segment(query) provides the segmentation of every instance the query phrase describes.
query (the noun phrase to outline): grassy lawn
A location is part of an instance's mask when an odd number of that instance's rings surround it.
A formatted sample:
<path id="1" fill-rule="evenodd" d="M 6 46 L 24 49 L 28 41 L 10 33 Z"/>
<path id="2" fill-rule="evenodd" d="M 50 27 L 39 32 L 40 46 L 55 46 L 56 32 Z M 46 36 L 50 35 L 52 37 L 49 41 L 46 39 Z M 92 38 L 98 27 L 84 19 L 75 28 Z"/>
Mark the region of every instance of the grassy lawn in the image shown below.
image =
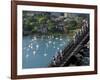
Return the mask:
<path id="1" fill-rule="evenodd" d="M 76 33 L 76 32 L 80 30 L 81 29 L 77 29 L 73 30 L 69 30 L 69 33 L 67 35 L 71 37 L 72 39 L 73 37 Z"/>

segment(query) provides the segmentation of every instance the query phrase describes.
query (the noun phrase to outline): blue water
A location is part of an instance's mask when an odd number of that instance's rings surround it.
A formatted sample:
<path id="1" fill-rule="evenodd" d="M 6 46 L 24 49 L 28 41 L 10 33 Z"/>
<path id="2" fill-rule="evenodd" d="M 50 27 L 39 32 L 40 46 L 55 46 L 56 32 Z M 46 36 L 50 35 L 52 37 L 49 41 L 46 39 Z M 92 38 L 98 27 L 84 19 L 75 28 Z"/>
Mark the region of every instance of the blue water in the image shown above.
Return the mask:
<path id="1" fill-rule="evenodd" d="M 60 50 L 60 52 L 65 48 L 63 47 L 67 46 L 70 40 L 70 39 L 69 37 L 65 35 L 59 36 L 53 37 L 55 36 L 49 36 L 45 35 L 39 36 L 33 35 L 33 36 L 31 35 L 29 36 L 24 36 L 23 39 L 22 50 L 23 48 L 22 53 L 22 65 L 23 69 L 30 68 L 37 68 L 48 67 L 48 66 L 50 63 L 53 57 L 53 56 L 57 55 L 57 51 L 58 53 Z"/>

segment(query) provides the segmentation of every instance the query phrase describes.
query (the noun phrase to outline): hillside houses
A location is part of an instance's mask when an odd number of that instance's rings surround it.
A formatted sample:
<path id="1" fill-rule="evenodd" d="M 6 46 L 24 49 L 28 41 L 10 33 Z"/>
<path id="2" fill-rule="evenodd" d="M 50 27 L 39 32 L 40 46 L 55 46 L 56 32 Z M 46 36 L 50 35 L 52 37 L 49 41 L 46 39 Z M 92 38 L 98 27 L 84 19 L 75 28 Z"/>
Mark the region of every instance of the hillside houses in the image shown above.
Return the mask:
<path id="1" fill-rule="evenodd" d="M 66 32 L 67 31 L 66 28 L 69 27 L 69 22 L 74 20 L 74 21 L 78 22 L 78 16 L 79 14 L 72 13 L 68 13 L 56 12 L 47 12 L 33 11 L 23 11 L 23 34 L 27 33 L 25 32 L 29 33 L 27 32 L 32 33 L 37 33 L 35 32 L 43 33 L 54 32 L 52 33 L 57 32 L 64 32 L 65 31 Z"/>

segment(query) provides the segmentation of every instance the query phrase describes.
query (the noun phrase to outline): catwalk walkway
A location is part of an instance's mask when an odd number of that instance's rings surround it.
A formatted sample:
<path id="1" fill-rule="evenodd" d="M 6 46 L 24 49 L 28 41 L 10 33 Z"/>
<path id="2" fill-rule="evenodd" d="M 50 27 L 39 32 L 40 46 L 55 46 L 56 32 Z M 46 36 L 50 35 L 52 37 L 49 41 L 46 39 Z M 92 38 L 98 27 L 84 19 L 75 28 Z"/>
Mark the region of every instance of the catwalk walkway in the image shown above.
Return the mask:
<path id="1" fill-rule="evenodd" d="M 83 47 L 89 40 L 89 30 L 88 26 L 84 25 L 86 26 L 83 26 L 81 30 L 76 33 L 73 40 L 69 42 L 68 46 L 65 47 L 64 50 L 62 50 L 61 54 L 59 51 L 57 57 L 54 57 L 49 66 L 50 67 L 63 67 L 73 55 L 76 55 Z"/>

